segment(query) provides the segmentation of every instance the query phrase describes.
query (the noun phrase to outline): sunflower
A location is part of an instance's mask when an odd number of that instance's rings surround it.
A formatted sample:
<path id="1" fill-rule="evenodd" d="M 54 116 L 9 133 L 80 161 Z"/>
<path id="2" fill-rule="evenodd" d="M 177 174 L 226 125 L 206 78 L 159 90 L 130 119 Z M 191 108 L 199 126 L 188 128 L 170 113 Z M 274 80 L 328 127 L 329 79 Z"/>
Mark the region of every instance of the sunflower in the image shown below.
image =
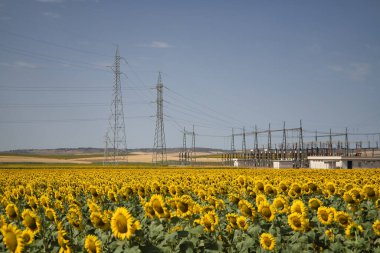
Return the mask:
<path id="1" fill-rule="evenodd" d="M 62 213 L 65 209 L 65 208 L 62 202 L 63 201 L 57 201 L 59 200 L 55 201 L 54 205 L 55 209 L 60 210 Z"/>
<path id="2" fill-rule="evenodd" d="M 272 205 L 275 207 L 277 213 L 281 214 L 282 213 L 286 213 L 288 209 L 288 201 L 282 196 L 277 196 L 273 201 Z"/>
<path id="3" fill-rule="evenodd" d="M 19 215 L 19 214 L 17 206 L 12 203 L 11 203 L 6 206 L 6 214 L 8 218 L 8 219 L 13 220 L 17 219 Z"/>
<path id="4" fill-rule="evenodd" d="M 233 213 L 228 213 L 226 216 L 228 223 L 231 228 L 237 228 L 238 226 L 237 221 L 238 215 Z"/>
<path id="5" fill-rule="evenodd" d="M 27 198 L 27 202 L 28 206 L 34 210 L 36 210 L 38 207 L 38 199 L 34 196 L 30 196 L 28 197 Z"/>
<path id="6" fill-rule="evenodd" d="M 109 223 L 106 222 L 104 216 L 99 212 L 92 212 L 90 216 L 91 223 L 92 223 L 95 228 L 99 228 L 103 230 L 107 230 L 109 227 Z"/>
<path id="7" fill-rule="evenodd" d="M 92 253 L 101 253 L 102 251 L 102 244 L 100 240 L 94 235 L 87 235 L 85 241 L 84 246 L 87 251 L 87 252 Z"/>
<path id="8" fill-rule="evenodd" d="M 328 182 L 326 186 L 326 189 L 325 189 L 327 192 L 328 196 L 331 196 L 336 194 L 337 192 L 337 187 L 335 183 L 333 182 Z"/>
<path id="9" fill-rule="evenodd" d="M 58 231 L 57 235 L 58 243 L 60 247 L 59 253 L 71 253 L 70 243 L 68 239 L 67 238 L 67 234 L 65 230 L 63 228 L 61 223 L 59 223 L 58 226 Z"/>
<path id="10" fill-rule="evenodd" d="M 258 194 L 256 197 L 256 205 L 257 207 L 261 205 L 259 204 L 263 203 L 261 202 L 268 203 L 268 201 L 265 195 L 261 194 Z"/>
<path id="11" fill-rule="evenodd" d="M 231 193 L 229 195 L 228 193 L 228 198 L 230 202 L 234 204 L 238 204 L 240 200 L 240 198 L 237 194 Z"/>
<path id="12" fill-rule="evenodd" d="M 374 231 L 377 236 L 380 236 L 380 220 L 376 220 L 373 224 L 372 227 Z"/>
<path id="13" fill-rule="evenodd" d="M 280 185 L 278 186 L 280 190 L 282 193 L 286 193 L 287 192 L 289 187 L 288 188 L 288 183 L 284 181 L 282 181 L 278 184 Z"/>
<path id="14" fill-rule="evenodd" d="M 374 199 L 375 201 L 378 197 L 378 192 L 375 186 L 371 185 L 365 185 L 362 190 L 365 196 L 365 198 L 370 199 Z"/>
<path id="15" fill-rule="evenodd" d="M 323 206 L 323 202 L 317 198 L 311 198 L 310 200 L 309 198 L 308 204 L 309 208 L 313 210 L 317 211 L 320 206 Z"/>
<path id="16" fill-rule="evenodd" d="M 200 224 L 202 225 L 207 232 L 211 232 L 215 231 L 216 226 L 219 224 L 219 218 L 215 212 L 216 211 L 211 211 L 202 216 L 201 219 Z"/>
<path id="17" fill-rule="evenodd" d="M 306 230 L 308 226 L 308 219 L 307 219 L 303 216 L 300 214 L 296 212 L 289 214 L 288 217 L 288 223 L 292 229 L 292 230 L 302 232 Z"/>
<path id="18" fill-rule="evenodd" d="M 145 213 L 145 216 L 151 218 L 152 220 L 155 216 L 155 214 L 156 214 L 154 209 L 153 208 L 151 203 L 149 202 L 148 202 L 143 205 Z"/>
<path id="19" fill-rule="evenodd" d="M 255 181 L 255 186 L 257 191 L 260 192 L 264 192 L 264 190 L 265 186 L 263 181 L 262 180 L 259 180 Z"/>
<path id="20" fill-rule="evenodd" d="M 264 188 L 264 191 L 266 195 L 275 195 L 273 196 L 277 195 L 277 190 L 270 184 L 266 184 Z"/>
<path id="21" fill-rule="evenodd" d="M 82 214 L 79 207 L 75 206 L 71 206 L 73 207 L 70 207 L 67 214 L 67 218 L 70 224 L 75 228 L 79 230 L 80 229 L 81 229 L 82 222 L 83 218 L 82 219 Z"/>
<path id="22" fill-rule="evenodd" d="M 325 234 L 329 240 L 333 240 L 335 236 L 332 229 L 329 229 L 325 231 Z"/>
<path id="23" fill-rule="evenodd" d="M 194 203 L 192 199 L 189 195 L 182 195 L 181 197 L 176 199 L 176 211 L 178 215 L 184 217 L 188 217 L 192 215 L 193 214 L 192 210 L 194 205 Z"/>
<path id="24" fill-rule="evenodd" d="M 100 197 L 99 191 L 98 190 L 96 186 L 91 185 L 89 188 L 88 188 L 92 196 L 96 199 Z"/>
<path id="25" fill-rule="evenodd" d="M 101 208 L 98 206 L 96 202 L 90 199 L 87 199 L 87 205 L 91 213 L 94 212 L 101 212 Z"/>
<path id="26" fill-rule="evenodd" d="M 41 205 L 45 207 L 45 208 L 49 207 L 50 203 L 50 201 L 49 197 L 45 194 L 41 196 L 39 200 Z"/>
<path id="27" fill-rule="evenodd" d="M 351 195 L 355 202 L 360 203 L 364 198 L 364 194 L 363 194 L 361 189 L 359 188 L 354 188 L 349 191 Z"/>
<path id="28" fill-rule="evenodd" d="M 340 226 L 345 227 L 346 227 L 352 223 L 352 217 L 347 213 L 343 211 L 339 211 L 335 213 L 334 218 L 335 222 L 337 222 Z"/>
<path id="29" fill-rule="evenodd" d="M 32 232 L 37 233 L 40 231 L 41 224 L 40 222 L 40 218 L 37 216 L 38 215 L 29 209 L 25 209 L 22 214 L 22 218 L 23 220 L 22 222 L 24 226 L 32 231 Z"/>
<path id="30" fill-rule="evenodd" d="M 291 207 L 291 213 L 295 213 L 295 212 L 300 214 L 305 217 L 307 217 L 308 213 L 308 209 L 307 208 L 302 200 L 294 200 Z"/>
<path id="31" fill-rule="evenodd" d="M 240 200 L 238 204 L 239 209 L 242 214 L 244 217 L 248 217 L 250 218 L 255 216 L 256 212 L 252 204 L 246 200 Z"/>
<path id="32" fill-rule="evenodd" d="M 22 231 L 22 235 L 23 243 L 27 245 L 31 244 L 33 242 L 35 233 L 34 233 L 29 229 L 25 229 L 27 230 Z"/>
<path id="33" fill-rule="evenodd" d="M 150 199 L 150 205 L 152 208 L 156 216 L 160 218 L 165 214 L 165 208 L 166 210 L 165 203 L 165 202 L 162 196 L 158 194 L 154 194 Z"/>
<path id="34" fill-rule="evenodd" d="M 268 233 L 264 233 L 260 235 L 260 243 L 261 247 L 265 250 L 269 250 L 270 251 L 274 250 L 276 243 L 275 239 L 272 234 Z"/>
<path id="35" fill-rule="evenodd" d="M 3 237 L 3 242 L 9 251 L 13 253 L 21 253 L 24 247 L 23 242 L 22 233 L 16 226 L 12 224 L 7 224 L 9 225 L 4 225 L 1 230 Z"/>
<path id="36" fill-rule="evenodd" d="M 247 218 L 243 216 L 239 216 L 236 221 L 239 229 L 246 231 L 247 230 L 249 226 L 247 220 Z"/>
<path id="37" fill-rule="evenodd" d="M 170 185 L 169 190 L 170 195 L 174 196 L 173 197 L 177 196 L 177 187 L 174 185 Z"/>
<path id="38" fill-rule="evenodd" d="M 355 223 L 352 223 L 346 227 L 345 232 L 346 236 L 350 238 L 355 237 L 356 234 L 360 234 L 364 231 L 363 230 L 362 226 Z"/>
<path id="39" fill-rule="evenodd" d="M 321 207 L 318 208 L 317 215 L 318 219 L 322 224 L 326 225 L 330 225 L 334 220 L 335 210 L 334 208 L 321 206 Z"/>
<path id="40" fill-rule="evenodd" d="M 107 194 L 109 200 L 113 201 L 111 202 L 115 202 L 119 201 L 117 199 L 117 195 L 113 190 L 109 190 Z"/>
<path id="41" fill-rule="evenodd" d="M 296 195 L 299 195 L 297 196 L 301 195 L 302 191 L 302 187 L 297 183 L 293 183 L 290 188 L 290 190 L 294 191 Z"/>
<path id="42" fill-rule="evenodd" d="M 0 218 L 0 229 L 5 225 L 7 224 L 5 219 L 4 215 L 1 215 Z"/>
<path id="43" fill-rule="evenodd" d="M 350 204 L 354 204 L 356 203 L 355 199 L 352 194 L 351 191 L 347 191 L 349 192 L 345 192 L 343 195 L 343 199 L 346 203 Z"/>
<path id="44" fill-rule="evenodd" d="M 266 202 L 261 202 L 261 203 L 258 208 L 258 212 L 268 221 L 270 222 L 274 220 L 276 212 L 276 208 L 272 205 L 268 205 L 270 204 Z"/>
<path id="45" fill-rule="evenodd" d="M 123 240 L 126 238 L 129 240 L 134 235 L 136 230 L 140 229 L 141 226 L 139 221 L 135 221 L 135 220 L 126 208 L 122 207 L 118 207 L 113 214 L 111 221 L 111 228 L 113 233 L 116 238 Z"/>
<path id="46" fill-rule="evenodd" d="M 48 220 L 56 222 L 57 218 L 55 210 L 51 208 L 46 208 L 45 211 L 45 216 Z"/>

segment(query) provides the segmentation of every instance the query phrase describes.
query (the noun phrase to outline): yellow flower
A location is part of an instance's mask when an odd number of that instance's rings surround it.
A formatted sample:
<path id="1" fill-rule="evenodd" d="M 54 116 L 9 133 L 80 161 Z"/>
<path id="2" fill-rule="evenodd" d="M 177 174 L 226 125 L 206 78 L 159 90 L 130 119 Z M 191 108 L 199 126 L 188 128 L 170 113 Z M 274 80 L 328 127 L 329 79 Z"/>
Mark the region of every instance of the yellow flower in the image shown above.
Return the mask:
<path id="1" fill-rule="evenodd" d="M 356 234 L 360 234 L 364 231 L 363 230 L 362 226 L 355 223 L 352 223 L 346 227 L 345 232 L 346 236 L 350 238 L 355 237 Z"/>
<path id="2" fill-rule="evenodd" d="M 101 212 L 101 208 L 92 200 L 91 199 L 87 199 L 87 206 L 88 206 L 91 213 L 94 212 Z"/>
<path id="3" fill-rule="evenodd" d="M 308 209 L 307 208 L 302 200 L 294 200 L 291 207 L 291 213 L 295 213 L 295 212 L 300 214 L 305 217 L 307 217 L 308 213 Z"/>
<path id="4" fill-rule="evenodd" d="M 239 216 L 236 221 L 239 228 L 240 229 L 246 231 L 248 228 L 249 227 L 246 217 L 242 216 Z"/>
<path id="5" fill-rule="evenodd" d="M 179 198 L 176 198 L 176 210 L 178 215 L 183 217 L 187 217 L 192 215 L 193 214 L 192 211 L 194 203 L 192 199 L 189 195 L 183 195 Z"/>
<path id="6" fill-rule="evenodd" d="M 25 227 L 36 233 L 40 231 L 41 224 L 40 221 L 39 217 L 32 211 L 29 209 L 25 209 L 22 214 L 22 218 L 23 220 L 22 222 Z"/>
<path id="7" fill-rule="evenodd" d="M 258 212 L 268 221 L 270 221 L 270 222 L 274 220 L 276 211 L 275 207 L 273 205 L 269 205 L 269 203 L 265 202 L 261 202 L 261 203 L 258 208 Z"/>
<path id="8" fill-rule="evenodd" d="M 237 215 L 233 213 L 228 213 L 226 216 L 228 223 L 229 224 L 231 228 L 237 228 L 238 226 L 237 221 L 238 215 Z"/>
<path id="9" fill-rule="evenodd" d="M 102 244 L 100 240 L 94 235 L 87 235 L 86 237 L 84 246 L 87 251 L 87 252 L 92 253 L 101 253 L 102 251 Z"/>
<path id="10" fill-rule="evenodd" d="M 113 233 L 116 238 L 123 240 L 126 238 L 129 240 L 134 235 L 136 230 L 140 229 L 140 225 L 139 221 L 135 221 L 135 220 L 126 208 L 122 207 L 118 207 L 115 211 L 112 217 L 111 222 L 111 228 Z"/>
<path id="11" fill-rule="evenodd" d="M 46 208 L 45 211 L 45 216 L 48 220 L 56 222 L 57 218 L 55 210 L 51 208 Z"/>
<path id="12" fill-rule="evenodd" d="M 7 224 L 9 225 L 4 225 L 1 230 L 3 237 L 3 241 L 5 245 L 10 252 L 17 253 L 21 253 L 24 247 L 23 242 L 22 233 L 16 226 L 12 224 Z"/>
<path id="13" fill-rule="evenodd" d="M 366 198 L 368 199 L 372 199 L 376 200 L 378 197 L 378 192 L 375 186 L 371 185 L 365 185 L 363 188 L 363 192 Z"/>
<path id="14" fill-rule="evenodd" d="M 260 235 L 260 243 L 261 247 L 265 250 L 269 250 L 270 251 L 274 250 L 275 246 L 276 246 L 276 242 L 272 234 L 268 233 L 264 233 Z"/>
<path id="15" fill-rule="evenodd" d="M 6 206 L 6 214 L 8 218 L 8 219 L 13 220 L 17 219 L 19 215 L 17 206 L 12 203 L 11 203 Z"/>
<path id="16" fill-rule="evenodd" d="M 317 211 L 320 206 L 323 206 L 323 202 L 320 200 L 316 198 L 311 198 L 308 202 L 309 208 L 313 210 Z"/>
<path id="17" fill-rule="evenodd" d="M 352 217 L 347 213 L 343 211 L 339 211 L 335 213 L 334 218 L 335 222 L 337 222 L 340 226 L 345 227 L 352 223 Z"/>
<path id="18" fill-rule="evenodd" d="M 325 235 L 327 236 L 329 240 L 333 240 L 334 238 L 334 234 L 332 230 L 330 229 L 329 229 L 325 231 Z"/>
<path id="19" fill-rule="evenodd" d="M 301 232 L 305 231 L 308 227 L 308 219 L 307 219 L 303 216 L 300 214 L 296 212 L 289 214 L 288 217 L 288 223 L 292 229 L 292 230 Z"/>
<path id="20" fill-rule="evenodd" d="M 28 245 L 32 243 L 33 242 L 35 233 L 34 234 L 31 230 L 27 229 L 23 231 L 22 230 L 22 235 L 23 243 Z"/>
<path id="21" fill-rule="evenodd" d="M 154 218 L 156 213 L 155 214 L 155 210 L 153 208 L 151 203 L 149 202 L 145 203 L 144 206 L 145 216 L 150 218 Z"/>
<path id="22" fill-rule="evenodd" d="M 34 210 L 36 210 L 38 207 L 38 199 L 34 196 L 29 196 L 27 199 L 28 206 Z"/>
<path id="23" fill-rule="evenodd" d="M 256 205 L 257 207 L 261 205 L 260 204 L 264 202 L 264 203 L 268 203 L 268 201 L 265 195 L 261 194 L 258 194 L 256 197 Z"/>
<path id="24" fill-rule="evenodd" d="M 240 200 L 239 196 L 236 194 L 231 193 L 231 194 L 228 195 L 228 198 L 230 202 L 234 204 L 238 204 L 238 203 Z"/>
<path id="25" fill-rule="evenodd" d="M 240 200 L 238 204 L 239 209 L 243 216 L 248 217 L 254 217 L 256 212 L 255 211 L 253 205 L 246 200 Z"/>
<path id="26" fill-rule="evenodd" d="M 335 209 L 328 207 L 326 207 L 322 206 L 318 208 L 317 215 L 318 219 L 322 224 L 326 225 L 330 225 L 334 220 Z"/>
<path id="27" fill-rule="evenodd" d="M 275 207 L 277 213 L 281 214 L 282 213 L 286 213 L 288 209 L 288 204 L 287 200 L 283 197 L 281 196 L 277 196 L 273 201 L 272 205 Z"/>
<path id="28" fill-rule="evenodd" d="M 377 236 L 380 236 L 380 220 L 376 220 L 373 224 L 372 227 L 374 231 Z"/>
<path id="29" fill-rule="evenodd" d="M 118 201 L 117 199 L 117 195 L 113 190 L 109 190 L 111 191 L 108 191 L 107 196 L 108 194 L 108 199 L 112 201 L 112 202 L 116 202 Z"/>
<path id="30" fill-rule="evenodd" d="M 67 214 L 67 218 L 70 224 L 75 228 L 79 230 L 80 229 L 81 229 L 82 222 L 83 218 L 82 219 L 82 214 L 79 207 L 75 206 L 70 207 Z"/>
<path id="31" fill-rule="evenodd" d="M 99 228 L 103 230 L 107 230 L 109 227 L 109 222 L 108 224 L 106 220 L 105 222 L 105 217 L 99 212 L 92 212 L 90 216 L 91 223 L 92 223 L 95 228 Z"/>
<path id="32" fill-rule="evenodd" d="M 201 219 L 200 223 L 204 228 L 207 232 L 211 232 L 215 231 L 216 226 L 219 224 L 219 218 L 215 212 L 216 211 L 210 211 L 201 217 Z"/>
<path id="33" fill-rule="evenodd" d="M 48 196 L 44 194 L 44 196 L 43 194 L 40 198 L 40 204 L 46 208 L 49 207 L 50 203 L 50 200 Z"/>
<path id="34" fill-rule="evenodd" d="M 153 194 L 150 200 L 150 205 L 152 208 L 156 216 L 160 218 L 164 216 L 165 215 L 165 211 L 166 209 L 164 200 L 162 196 L 157 194 Z"/>

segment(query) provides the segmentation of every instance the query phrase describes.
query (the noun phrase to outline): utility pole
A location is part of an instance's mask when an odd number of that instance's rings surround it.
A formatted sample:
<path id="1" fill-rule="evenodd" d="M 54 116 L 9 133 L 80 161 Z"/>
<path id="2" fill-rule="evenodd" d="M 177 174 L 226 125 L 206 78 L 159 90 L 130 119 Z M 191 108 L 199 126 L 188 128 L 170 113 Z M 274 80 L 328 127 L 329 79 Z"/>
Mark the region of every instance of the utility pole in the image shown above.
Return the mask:
<path id="1" fill-rule="evenodd" d="M 156 121 L 156 125 L 154 141 L 154 151 L 153 155 L 152 160 L 153 163 L 163 165 L 167 165 L 167 159 L 166 146 L 165 137 L 164 124 L 163 117 L 164 119 L 163 108 L 163 87 L 164 87 L 161 76 L 161 72 L 159 72 L 158 79 L 156 87 L 157 93 L 156 105 L 157 105 Z"/>
<path id="2" fill-rule="evenodd" d="M 114 64 L 111 68 L 114 73 L 113 98 L 111 106 L 111 115 L 109 119 L 109 125 L 110 127 L 106 134 L 105 142 L 106 142 L 104 155 L 104 159 L 103 164 L 109 163 L 118 165 L 119 161 L 127 162 L 127 150 L 126 137 L 124 116 L 122 96 L 121 81 L 120 61 L 121 59 L 118 48 L 116 50 Z"/>
<path id="3" fill-rule="evenodd" d="M 242 143 L 242 151 L 244 154 L 245 156 L 246 150 L 246 138 L 245 127 L 243 127 Z"/>
<path id="4" fill-rule="evenodd" d="M 195 147 L 195 133 L 194 126 L 193 124 L 192 139 L 192 154 L 191 158 L 192 164 L 196 162 L 196 161 L 195 154 L 196 156 L 195 150 L 196 152 Z"/>
<path id="5" fill-rule="evenodd" d="M 234 133 L 234 129 L 232 128 L 231 143 L 231 152 L 235 152 L 235 144 L 234 137 L 235 137 Z"/>
<path id="6" fill-rule="evenodd" d="M 271 125 L 269 122 L 268 137 L 268 148 L 267 146 L 268 151 L 272 149 L 271 138 Z"/>
<path id="7" fill-rule="evenodd" d="M 285 120 L 283 123 L 283 140 L 282 147 L 283 157 L 281 158 L 286 158 L 287 146 L 286 133 L 285 124 Z"/>

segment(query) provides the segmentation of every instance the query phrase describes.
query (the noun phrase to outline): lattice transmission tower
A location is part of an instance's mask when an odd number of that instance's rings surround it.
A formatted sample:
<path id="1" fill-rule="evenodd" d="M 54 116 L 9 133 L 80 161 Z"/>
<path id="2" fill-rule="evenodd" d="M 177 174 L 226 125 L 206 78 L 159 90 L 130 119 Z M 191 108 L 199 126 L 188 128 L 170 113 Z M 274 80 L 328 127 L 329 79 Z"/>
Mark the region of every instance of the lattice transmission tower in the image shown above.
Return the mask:
<path id="1" fill-rule="evenodd" d="M 157 93 L 156 106 L 157 104 L 156 121 L 156 125 L 154 141 L 154 151 L 152 159 L 152 163 L 163 165 L 167 165 L 167 157 L 165 137 L 164 124 L 163 101 L 164 103 L 163 96 L 163 89 L 164 87 L 161 76 L 161 72 L 159 72 L 158 79 L 156 87 Z"/>
<path id="2" fill-rule="evenodd" d="M 118 48 L 116 50 L 114 64 L 111 68 L 114 74 L 113 95 L 113 100 L 111 104 L 111 114 L 109 118 L 109 127 L 106 134 L 105 139 L 104 159 L 103 164 L 110 164 L 127 163 L 127 148 L 124 115 L 122 94 L 121 81 L 120 61 L 121 59 Z"/>

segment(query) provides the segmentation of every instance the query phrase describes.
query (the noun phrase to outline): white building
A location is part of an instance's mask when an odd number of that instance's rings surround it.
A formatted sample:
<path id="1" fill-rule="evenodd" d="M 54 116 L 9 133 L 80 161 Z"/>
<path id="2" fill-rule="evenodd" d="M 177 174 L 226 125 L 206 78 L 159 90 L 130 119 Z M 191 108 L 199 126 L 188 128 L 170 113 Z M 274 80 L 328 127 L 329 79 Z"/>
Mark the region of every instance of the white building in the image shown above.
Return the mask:
<path id="1" fill-rule="evenodd" d="M 282 168 L 293 168 L 293 161 L 291 160 L 274 160 L 273 163 L 273 168 L 279 169 Z"/>
<path id="2" fill-rule="evenodd" d="M 357 157 L 335 156 L 308 156 L 309 164 L 309 168 L 322 169 L 329 169 L 340 168 L 344 169 L 361 168 L 380 168 L 380 157 Z"/>

